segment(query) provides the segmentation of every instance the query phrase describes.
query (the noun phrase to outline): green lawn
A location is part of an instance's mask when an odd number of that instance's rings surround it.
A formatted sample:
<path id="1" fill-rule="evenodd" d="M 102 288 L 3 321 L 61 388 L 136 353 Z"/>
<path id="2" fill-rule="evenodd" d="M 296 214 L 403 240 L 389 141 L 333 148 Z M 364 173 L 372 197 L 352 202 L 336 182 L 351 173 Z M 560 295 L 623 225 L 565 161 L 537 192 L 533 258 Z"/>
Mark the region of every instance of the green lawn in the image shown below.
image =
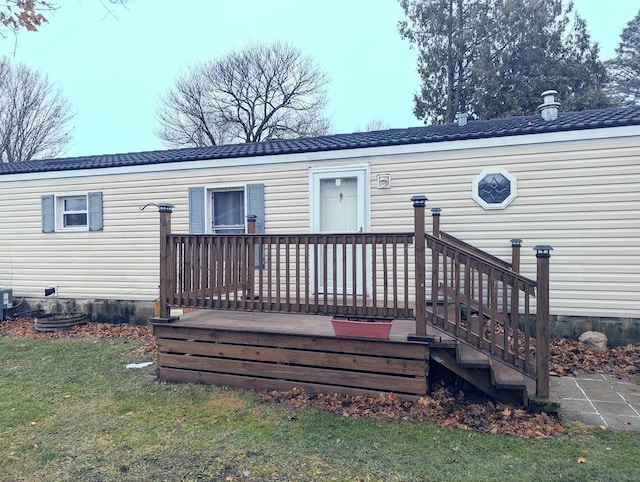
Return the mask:
<path id="1" fill-rule="evenodd" d="M 530 440 L 444 428 L 429 423 L 351 419 L 311 409 L 294 409 L 262 402 L 258 396 L 240 391 L 193 385 L 172 385 L 155 382 L 155 367 L 138 370 L 125 370 L 125 363 L 141 361 L 133 353 L 138 344 L 125 340 L 20 339 L 0 336 L 0 481 L 84 480 L 89 481 L 157 480 L 284 481 L 402 481 L 507 480 L 530 481 L 551 480 L 610 481 L 637 480 L 640 455 L 640 434 L 571 427 L 560 437 Z"/>

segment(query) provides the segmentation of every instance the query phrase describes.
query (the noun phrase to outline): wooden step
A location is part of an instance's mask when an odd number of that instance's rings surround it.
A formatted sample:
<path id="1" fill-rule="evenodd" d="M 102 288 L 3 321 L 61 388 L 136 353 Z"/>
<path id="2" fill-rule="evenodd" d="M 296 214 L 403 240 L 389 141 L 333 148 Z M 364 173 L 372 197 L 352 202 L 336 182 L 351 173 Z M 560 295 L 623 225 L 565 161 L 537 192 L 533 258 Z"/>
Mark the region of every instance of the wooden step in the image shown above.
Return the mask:
<path id="1" fill-rule="evenodd" d="M 512 368 L 493 359 L 489 360 L 491 376 L 491 383 L 498 389 L 521 390 L 526 390 L 527 386 L 524 375 L 520 372 L 513 368 Z"/>
<path id="2" fill-rule="evenodd" d="M 490 368 L 489 356 L 480 351 L 462 343 L 458 343 L 457 350 L 457 360 L 460 365 L 465 368 Z"/>

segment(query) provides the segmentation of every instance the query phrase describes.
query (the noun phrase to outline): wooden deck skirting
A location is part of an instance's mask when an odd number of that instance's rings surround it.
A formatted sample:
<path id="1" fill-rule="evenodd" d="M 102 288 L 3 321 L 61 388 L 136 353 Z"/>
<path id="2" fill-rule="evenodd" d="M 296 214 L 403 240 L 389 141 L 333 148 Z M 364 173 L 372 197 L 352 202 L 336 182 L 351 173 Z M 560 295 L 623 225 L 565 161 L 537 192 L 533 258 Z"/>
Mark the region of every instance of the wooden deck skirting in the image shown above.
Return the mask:
<path id="1" fill-rule="evenodd" d="M 334 337 L 328 316 L 238 312 L 211 310 L 199 310 L 182 315 L 179 321 L 168 323 L 153 322 L 158 349 L 160 379 L 175 382 L 193 382 L 253 389 L 290 390 L 296 387 L 312 392 L 334 392 L 376 396 L 382 392 L 393 392 L 405 398 L 417 398 L 428 393 L 429 346 L 423 343 L 408 343 L 406 337 L 414 328 L 411 320 L 395 320 L 389 340 L 360 339 Z"/>
<path id="2" fill-rule="evenodd" d="M 168 380 L 198 381 L 237 386 L 291 387 L 304 385 L 312 389 L 338 387 L 345 391 L 387 390 L 416 395 L 426 393 L 429 351 L 434 339 L 428 332 L 431 326 L 502 365 L 509 366 L 536 381 L 536 395 L 541 398 L 549 397 L 549 268 L 550 246 L 536 246 L 537 276 L 536 282 L 520 275 L 520 239 L 512 239 L 512 259 L 510 264 L 440 231 L 440 209 L 432 209 L 433 234 L 425 233 L 425 196 L 413 196 L 414 231 L 407 233 L 255 234 L 255 217 L 249 216 L 248 235 L 188 235 L 171 233 L 171 205 L 160 204 L 160 315 L 155 324 L 160 348 L 161 378 Z M 297 331 L 294 323 L 283 323 L 288 333 L 255 328 L 257 319 L 235 326 L 193 326 L 195 314 L 168 325 L 170 306 L 205 308 L 235 312 L 234 317 L 277 314 L 281 323 L 287 315 L 298 322 L 309 315 L 336 314 L 394 318 L 403 325 L 404 337 L 384 341 L 339 339 L 330 333 L 316 333 L 317 326 L 304 321 L 305 332 Z M 377 371 L 380 365 L 398 367 L 392 374 Z M 256 357 L 243 357 L 260 346 Z M 365 370 L 354 369 L 355 358 Z M 349 381 L 340 386 L 341 377 Z"/>

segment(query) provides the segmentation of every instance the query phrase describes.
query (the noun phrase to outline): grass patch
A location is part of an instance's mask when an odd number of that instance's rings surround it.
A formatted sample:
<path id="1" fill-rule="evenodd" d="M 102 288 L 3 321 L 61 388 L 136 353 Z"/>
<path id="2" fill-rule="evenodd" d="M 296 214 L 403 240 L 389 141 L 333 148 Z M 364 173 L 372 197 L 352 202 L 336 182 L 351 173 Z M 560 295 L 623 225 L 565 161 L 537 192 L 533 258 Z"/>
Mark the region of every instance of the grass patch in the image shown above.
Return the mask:
<path id="1" fill-rule="evenodd" d="M 261 401 L 257 396 L 241 391 L 195 385 L 175 385 L 156 382 L 154 367 L 126 371 L 124 364 L 141 360 L 132 353 L 139 345 L 129 340 L 27 339 L 0 337 L 0 480 L 113 481 L 129 480 L 312 481 L 399 481 L 506 480 L 533 481 L 557 479 L 614 481 L 637 480 L 636 462 L 640 457 L 640 440 L 637 433 L 619 433 L 570 425 L 564 435 L 547 439 L 529 440 L 444 428 L 428 423 L 345 418 L 313 409 L 294 409 Z"/>

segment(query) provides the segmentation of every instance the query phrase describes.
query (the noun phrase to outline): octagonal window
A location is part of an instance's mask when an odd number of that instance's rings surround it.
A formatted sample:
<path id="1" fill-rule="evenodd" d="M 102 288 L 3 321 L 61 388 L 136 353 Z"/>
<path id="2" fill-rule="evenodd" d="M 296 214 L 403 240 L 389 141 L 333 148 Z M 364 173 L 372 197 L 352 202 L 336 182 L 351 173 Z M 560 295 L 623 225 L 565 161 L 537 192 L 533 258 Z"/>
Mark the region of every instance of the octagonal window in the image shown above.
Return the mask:
<path id="1" fill-rule="evenodd" d="M 472 186 L 472 195 L 474 200 L 485 209 L 503 209 L 511 203 L 516 196 L 517 192 L 517 181 L 507 170 L 500 168 L 490 168 L 483 171 L 474 180 Z"/>

